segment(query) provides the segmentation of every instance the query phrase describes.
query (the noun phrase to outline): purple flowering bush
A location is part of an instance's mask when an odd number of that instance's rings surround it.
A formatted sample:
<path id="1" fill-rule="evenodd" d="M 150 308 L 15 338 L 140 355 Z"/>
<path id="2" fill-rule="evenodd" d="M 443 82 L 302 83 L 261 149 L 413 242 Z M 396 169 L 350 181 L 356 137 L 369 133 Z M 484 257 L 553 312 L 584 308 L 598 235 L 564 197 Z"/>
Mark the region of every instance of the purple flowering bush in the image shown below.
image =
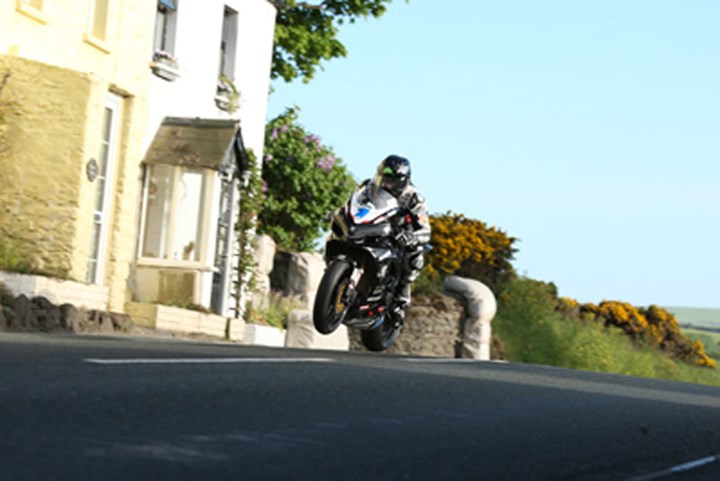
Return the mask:
<path id="1" fill-rule="evenodd" d="M 266 127 L 265 150 L 262 173 L 265 189 L 265 200 L 258 217 L 258 232 L 270 235 L 281 248 L 292 251 L 311 251 L 327 226 L 326 215 L 344 203 L 357 184 L 352 175 L 330 147 L 323 145 L 320 137 L 307 131 L 297 121 L 297 109 L 287 109 L 284 113 L 269 122 Z"/>

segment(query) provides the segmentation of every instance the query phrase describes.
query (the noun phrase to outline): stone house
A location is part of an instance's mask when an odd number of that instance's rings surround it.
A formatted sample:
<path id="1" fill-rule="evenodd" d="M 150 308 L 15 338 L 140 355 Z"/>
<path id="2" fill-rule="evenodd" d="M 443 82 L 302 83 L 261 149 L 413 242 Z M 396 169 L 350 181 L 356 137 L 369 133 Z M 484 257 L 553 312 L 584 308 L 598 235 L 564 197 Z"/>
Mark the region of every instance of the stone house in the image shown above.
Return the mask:
<path id="1" fill-rule="evenodd" d="M 204 305 L 223 315 L 232 315 L 232 228 L 242 174 L 248 167 L 245 149 L 251 149 L 262 159 L 276 5 L 268 0 L 144 0 L 59 2 L 55 0 L 4 0 L 0 2 L 0 202 L 0 247 L 39 271 L 73 281 L 108 310 L 124 312 L 128 303 L 179 301 Z"/>

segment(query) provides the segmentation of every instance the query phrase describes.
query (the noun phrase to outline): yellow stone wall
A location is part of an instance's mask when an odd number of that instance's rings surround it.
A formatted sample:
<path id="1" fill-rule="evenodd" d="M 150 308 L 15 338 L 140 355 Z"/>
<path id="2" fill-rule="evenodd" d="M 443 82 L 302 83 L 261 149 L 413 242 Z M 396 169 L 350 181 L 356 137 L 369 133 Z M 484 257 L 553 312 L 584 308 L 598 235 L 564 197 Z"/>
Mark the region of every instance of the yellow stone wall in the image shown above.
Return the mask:
<path id="1" fill-rule="evenodd" d="M 84 281 L 91 240 L 95 187 L 85 174 L 86 162 L 99 153 L 105 99 L 110 92 L 121 97 L 121 124 L 116 164 L 104 282 L 110 289 L 110 309 L 121 310 L 128 299 L 128 278 L 134 253 L 140 190 L 140 163 L 142 159 L 142 139 L 146 129 L 147 101 L 156 3 L 145 0 L 110 0 L 106 34 L 103 40 L 88 34 L 88 9 L 91 1 L 73 2 L 44 1 L 42 11 L 29 10 L 15 0 L 0 0 L 0 83 L 5 72 L 11 73 L 0 101 L 5 101 L 5 111 L 0 110 L 0 234 L 19 238 L 19 247 L 33 257 L 42 269 L 63 277 Z"/>
<path id="2" fill-rule="evenodd" d="M 64 278 L 71 274 L 77 216 L 79 208 L 81 165 L 85 135 L 86 108 L 91 88 L 91 80 L 74 72 L 14 57 L 7 83 L 3 92 L 6 147 L 0 162 L 0 236 L 14 240 L 13 245 L 29 263 L 44 271 Z M 0 72 L 8 70 L 8 59 L 0 57 Z"/>

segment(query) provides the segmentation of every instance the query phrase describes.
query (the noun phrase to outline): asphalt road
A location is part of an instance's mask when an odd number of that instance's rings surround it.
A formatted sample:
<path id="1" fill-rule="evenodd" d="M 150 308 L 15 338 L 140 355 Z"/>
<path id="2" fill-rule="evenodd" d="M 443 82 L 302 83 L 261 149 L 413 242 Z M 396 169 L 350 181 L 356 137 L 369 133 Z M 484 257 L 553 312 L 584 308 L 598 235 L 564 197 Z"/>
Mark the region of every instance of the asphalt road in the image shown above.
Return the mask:
<path id="1" fill-rule="evenodd" d="M 703 466 L 670 479 L 720 479 L 720 404 L 720 389 L 677 383 L 515 364 L 403 358 L 384 355 L 274 349 L 235 345 L 120 337 L 79 337 L 0 333 L 0 479 L 5 480 L 275 480 L 631 480 L 666 479 L 670 468 L 699 460 Z"/>

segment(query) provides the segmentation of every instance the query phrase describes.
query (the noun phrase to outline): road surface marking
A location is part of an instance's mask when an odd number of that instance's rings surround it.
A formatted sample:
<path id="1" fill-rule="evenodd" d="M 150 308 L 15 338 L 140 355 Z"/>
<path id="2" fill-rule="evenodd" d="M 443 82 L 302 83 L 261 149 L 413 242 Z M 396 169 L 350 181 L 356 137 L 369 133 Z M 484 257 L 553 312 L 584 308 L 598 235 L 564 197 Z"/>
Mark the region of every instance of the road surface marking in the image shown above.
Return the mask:
<path id="1" fill-rule="evenodd" d="M 83 361 L 94 364 L 111 365 L 136 364 L 211 364 L 256 363 L 316 363 L 333 362 L 328 358 L 146 358 L 114 359 L 92 358 L 87 358 Z"/>
<path id="2" fill-rule="evenodd" d="M 432 364 L 451 363 L 478 363 L 482 362 L 499 363 L 507 363 L 507 361 L 499 360 L 484 360 L 469 358 L 405 358 L 403 361 L 413 363 L 428 363 Z"/>
<path id="3" fill-rule="evenodd" d="M 651 481 L 669 477 L 679 473 L 683 473 L 711 464 L 720 460 L 720 455 L 713 455 L 686 463 L 664 470 L 633 478 L 628 481 Z"/>

